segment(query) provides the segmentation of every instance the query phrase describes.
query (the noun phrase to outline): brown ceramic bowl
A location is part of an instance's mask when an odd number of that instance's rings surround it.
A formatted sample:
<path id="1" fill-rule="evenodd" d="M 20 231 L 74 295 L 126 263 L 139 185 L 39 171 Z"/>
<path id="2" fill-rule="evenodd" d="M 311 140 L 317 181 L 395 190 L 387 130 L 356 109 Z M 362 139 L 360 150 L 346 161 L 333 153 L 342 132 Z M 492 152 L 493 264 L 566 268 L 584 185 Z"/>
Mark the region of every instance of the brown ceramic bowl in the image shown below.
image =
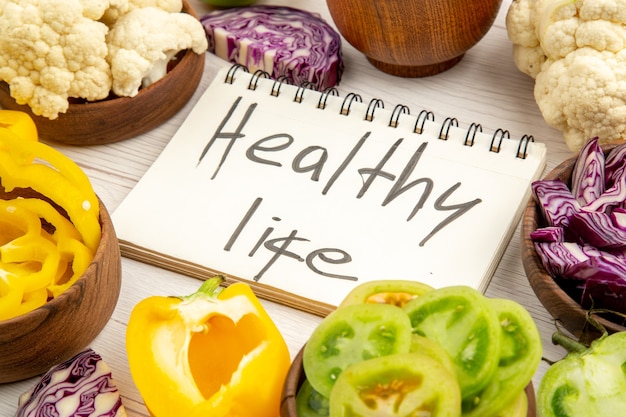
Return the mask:
<path id="1" fill-rule="evenodd" d="M 303 356 L 304 346 L 298 353 L 294 359 L 288 372 L 285 382 L 283 390 L 281 402 L 280 417 L 298 417 L 296 402 L 296 396 L 299 389 L 306 377 L 303 367 Z M 526 388 L 526 392 L 528 400 L 528 410 L 527 417 L 536 417 L 536 402 L 534 389 L 531 382 Z"/>
<path id="2" fill-rule="evenodd" d="M 500 8 L 502 0 L 326 0 L 332 18 L 338 30 L 349 43 L 366 56 L 375 67 L 390 74 L 406 77 L 420 77 L 433 75 L 444 71 L 456 65 L 467 51 L 477 43 L 485 35 L 492 25 Z"/>
<path id="3" fill-rule="evenodd" d="M 593 339 L 598 333 L 595 329 L 587 324 L 586 317 L 586 311 L 548 274 L 535 250 L 534 245 L 530 237 L 531 232 L 544 225 L 543 219 L 532 197 L 528 202 L 522 220 L 521 241 L 522 249 L 522 262 L 531 287 L 542 304 L 555 320 L 572 334 L 584 340 L 589 338 Z M 546 175 L 544 179 L 560 179 L 567 184 L 571 184 L 571 176 L 577 157 L 577 155 L 563 162 Z M 603 317 L 597 317 L 598 321 L 611 333 L 626 330 L 625 327 Z M 606 153 L 615 146 L 602 147 Z"/>
<path id="4" fill-rule="evenodd" d="M 82 276 L 73 285 L 58 296 L 37 309 L 23 315 L 0 322 L 0 383 L 13 382 L 36 376 L 45 372 L 51 367 L 72 357 L 87 347 L 90 343 L 102 330 L 110 318 L 116 305 L 121 287 L 121 261 L 118 243 L 111 219 L 104 205 L 100 201 L 100 222 L 103 230 L 100 244 L 91 263 Z"/>
<path id="5" fill-rule="evenodd" d="M 31 111 L 29 106 L 17 104 L 10 94 L 7 82 L 0 82 L 0 107 L 7 109 L 24 111 L 32 116 L 38 129 L 39 135 L 42 140 L 73 145 L 93 145 L 111 143 L 131 138 L 157 127 L 177 113 L 188 101 L 195 91 L 202 77 L 206 57 L 187 49 L 165 77 L 145 89 L 141 89 L 135 97 L 121 97 L 92 102 L 70 104 L 67 111 L 54 120 L 35 115 Z M 185 0 L 183 11 L 197 17 L 189 3 Z"/>

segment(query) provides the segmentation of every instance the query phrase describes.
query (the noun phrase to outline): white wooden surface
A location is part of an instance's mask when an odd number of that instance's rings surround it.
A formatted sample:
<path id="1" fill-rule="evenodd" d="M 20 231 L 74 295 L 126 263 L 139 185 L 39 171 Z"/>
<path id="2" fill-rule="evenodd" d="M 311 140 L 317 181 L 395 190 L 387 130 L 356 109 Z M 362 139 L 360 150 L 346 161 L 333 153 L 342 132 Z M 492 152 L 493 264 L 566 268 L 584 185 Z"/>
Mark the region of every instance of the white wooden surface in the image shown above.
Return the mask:
<path id="1" fill-rule="evenodd" d="M 493 131 L 500 127 L 508 129 L 514 139 L 528 133 L 548 146 L 548 170 L 572 155 L 563 142 L 560 132 L 547 126 L 540 114 L 533 97 L 533 81 L 515 68 L 512 59 L 511 44 L 506 35 L 505 16 L 511 0 L 504 0 L 498 18 L 487 36 L 466 54 L 460 64 L 445 73 L 423 79 L 404 79 L 391 76 L 374 69 L 359 52 L 344 41 L 345 72 L 339 90 L 342 96 L 351 91 L 361 94 L 364 101 L 374 97 L 382 98 L 388 108 L 396 104 L 407 104 L 415 115 L 422 109 L 433 111 L 439 121 L 448 116 L 456 117 L 462 127 L 474 122 L 481 123 L 486 131 Z M 90 147 L 55 146 L 75 160 L 89 174 L 97 193 L 112 213 L 172 136 L 201 93 L 212 80 L 218 66 L 223 64 L 217 57 L 207 54 L 205 73 L 200 86 L 191 101 L 172 119 L 160 127 L 139 137 L 114 144 Z M 137 302 L 150 295 L 175 295 L 193 293 L 200 284 L 197 280 L 123 258 L 123 283 L 118 305 L 108 325 L 91 345 L 111 367 L 130 417 L 149 416 L 129 374 L 125 346 L 125 330 L 130 311 Z M 528 283 L 521 264 L 518 228 L 487 290 L 487 296 L 511 298 L 523 304 L 533 316 L 543 336 L 545 357 L 554 360 L 561 358 L 564 352 L 550 343 L 550 336 L 555 328 L 551 318 L 536 298 Z M 321 318 L 276 304 L 262 301 L 280 329 L 289 346 L 293 357 Z M 36 383 L 34 379 L 0 386 L 0 417 L 12 417 L 15 413 L 18 396 Z M 275 0 L 270 3 L 289 5 L 317 12 L 332 24 L 325 2 L 321 0 Z M 202 16 L 210 9 L 199 0 L 191 0 L 197 13 Z M 533 380 L 535 388 L 548 365 L 543 362 Z"/>

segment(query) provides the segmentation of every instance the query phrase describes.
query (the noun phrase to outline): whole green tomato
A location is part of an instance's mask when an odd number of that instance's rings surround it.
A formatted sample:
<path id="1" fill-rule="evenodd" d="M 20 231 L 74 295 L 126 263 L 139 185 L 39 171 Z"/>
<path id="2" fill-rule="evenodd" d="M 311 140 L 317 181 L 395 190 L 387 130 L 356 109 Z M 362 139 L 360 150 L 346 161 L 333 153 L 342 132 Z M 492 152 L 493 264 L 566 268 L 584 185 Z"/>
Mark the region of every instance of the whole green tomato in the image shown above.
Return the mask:
<path id="1" fill-rule="evenodd" d="M 539 417 L 614 417 L 626 415 L 626 332 L 619 332 L 609 335 L 605 332 L 601 337 L 593 341 L 588 347 L 571 340 L 560 333 L 553 335 L 553 341 L 565 347 L 570 353 L 563 359 L 553 364 L 545 374 L 540 383 L 537 394 L 537 408 Z"/>

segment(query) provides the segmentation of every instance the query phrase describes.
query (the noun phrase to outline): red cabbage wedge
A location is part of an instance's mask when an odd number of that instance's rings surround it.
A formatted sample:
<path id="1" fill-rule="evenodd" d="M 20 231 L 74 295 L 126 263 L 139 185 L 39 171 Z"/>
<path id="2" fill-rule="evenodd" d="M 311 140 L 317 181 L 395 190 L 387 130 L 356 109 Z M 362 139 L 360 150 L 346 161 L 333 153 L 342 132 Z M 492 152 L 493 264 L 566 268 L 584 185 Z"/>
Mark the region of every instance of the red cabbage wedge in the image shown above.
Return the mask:
<path id="1" fill-rule="evenodd" d="M 582 148 L 572 172 L 571 188 L 559 180 L 539 180 L 532 184 L 533 195 L 543 216 L 546 226 L 530 233 L 535 247 L 548 273 L 584 308 L 606 309 L 626 314 L 626 144 L 615 147 L 606 156 L 599 145 L 598 138 L 593 138 Z"/>
<path id="2" fill-rule="evenodd" d="M 16 417 L 126 417 L 127 415 L 118 390 L 112 379 L 110 368 L 103 361 L 100 355 L 91 349 L 87 349 L 68 360 L 51 368 L 32 389 L 20 396 Z"/>
<path id="3" fill-rule="evenodd" d="M 287 6 L 253 5 L 254 6 L 224 9 L 211 12 L 200 19 L 206 31 L 210 52 L 229 62 L 246 66 L 251 73 L 260 70 L 265 71 L 272 79 L 282 79 L 299 86 L 306 84 L 320 91 L 333 87 L 339 83 L 344 69 L 340 35 L 317 14 Z"/>

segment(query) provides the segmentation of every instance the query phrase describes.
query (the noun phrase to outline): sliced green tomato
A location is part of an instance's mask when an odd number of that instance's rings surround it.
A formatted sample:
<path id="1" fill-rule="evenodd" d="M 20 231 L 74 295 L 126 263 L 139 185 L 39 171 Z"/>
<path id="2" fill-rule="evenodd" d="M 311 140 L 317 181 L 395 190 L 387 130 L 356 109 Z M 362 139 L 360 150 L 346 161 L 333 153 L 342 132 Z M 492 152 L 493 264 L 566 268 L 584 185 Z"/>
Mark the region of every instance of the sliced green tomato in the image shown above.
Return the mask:
<path id="1" fill-rule="evenodd" d="M 500 325 L 495 311 L 480 292 L 466 286 L 448 286 L 428 292 L 406 304 L 403 308 L 410 318 L 414 332 L 434 341 L 443 347 L 451 357 L 455 365 L 463 399 L 473 398 L 488 385 L 498 365 L 500 354 Z"/>
<path id="2" fill-rule="evenodd" d="M 296 396 L 296 401 L 297 417 L 329 417 L 329 400 L 314 389 L 306 379 L 305 379 L 300 387 Z"/>
<path id="3" fill-rule="evenodd" d="M 498 412 L 494 417 L 527 417 L 528 413 L 528 398 L 525 391 L 521 391 L 510 404 L 503 409 Z"/>
<path id="4" fill-rule="evenodd" d="M 460 390 L 454 374 L 450 373 L 441 363 L 427 355 L 419 353 L 404 353 L 376 358 L 353 364 L 341 373 L 330 396 L 330 415 L 334 417 L 387 417 L 400 416 L 457 417 L 461 416 Z"/>
<path id="5" fill-rule="evenodd" d="M 517 396 L 531 380 L 541 360 L 543 351 L 541 337 L 534 321 L 526 309 L 516 302 L 506 299 L 487 299 L 487 301 L 496 312 L 501 330 L 500 354 L 498 366 L 489 385 L 482 391 L 472 398 L 468 398 L 463 401 L 463 417 L 480 417 L 499 416 L 499 412 L 515 401 Z"/>
<path id="6" fill-rule="evenodd" d="M 307 378 L 316 391 L 326 397 L 330 396 L 331 389 L 340 373 L 351 364 L 364 360 L 392 354 L 408 352 L 411 344 L 411 325 L 408 317 L 403 310 L 395 306 L 386 304 L 358 304 L 338 308 L 323 319 L 313 332 L 304 348 L 303 357 L 303 366 Z"/>
<path id="7" fill-rule="evenodd" d="M 447 369 L 456 376 L 456 369 L 455 365 L 447 351 L 437 343 L 423 336 L 416 334 L 412 334 L 412 342 L 410 352 L 420 353 L 425 354 L 437 360 Z"/>
<path id="8" fill-rule="evenodd" d="M 614 417 L 626 415 L 626 332 L 618 332 L 592 342 L 591 347 L 581 353 L 571 353 L 563 359 L 550 366 L 544 375 L 540 383 L 537 394 L 537 403 L 538 415 L 542 417 Z"/>
<path id="9" fill-rule="evenodd" d="M 433 290 L 431 286 L 421 282 L 405 280 L 377 280 L 365 282 L 352 289 L 344 299 L 340 305 L 341 306 L 356 304 L 370 303 L 377 304 L 392 304 L 401 307 L 409 301 L 420 296 L 426 292 Z"/>

